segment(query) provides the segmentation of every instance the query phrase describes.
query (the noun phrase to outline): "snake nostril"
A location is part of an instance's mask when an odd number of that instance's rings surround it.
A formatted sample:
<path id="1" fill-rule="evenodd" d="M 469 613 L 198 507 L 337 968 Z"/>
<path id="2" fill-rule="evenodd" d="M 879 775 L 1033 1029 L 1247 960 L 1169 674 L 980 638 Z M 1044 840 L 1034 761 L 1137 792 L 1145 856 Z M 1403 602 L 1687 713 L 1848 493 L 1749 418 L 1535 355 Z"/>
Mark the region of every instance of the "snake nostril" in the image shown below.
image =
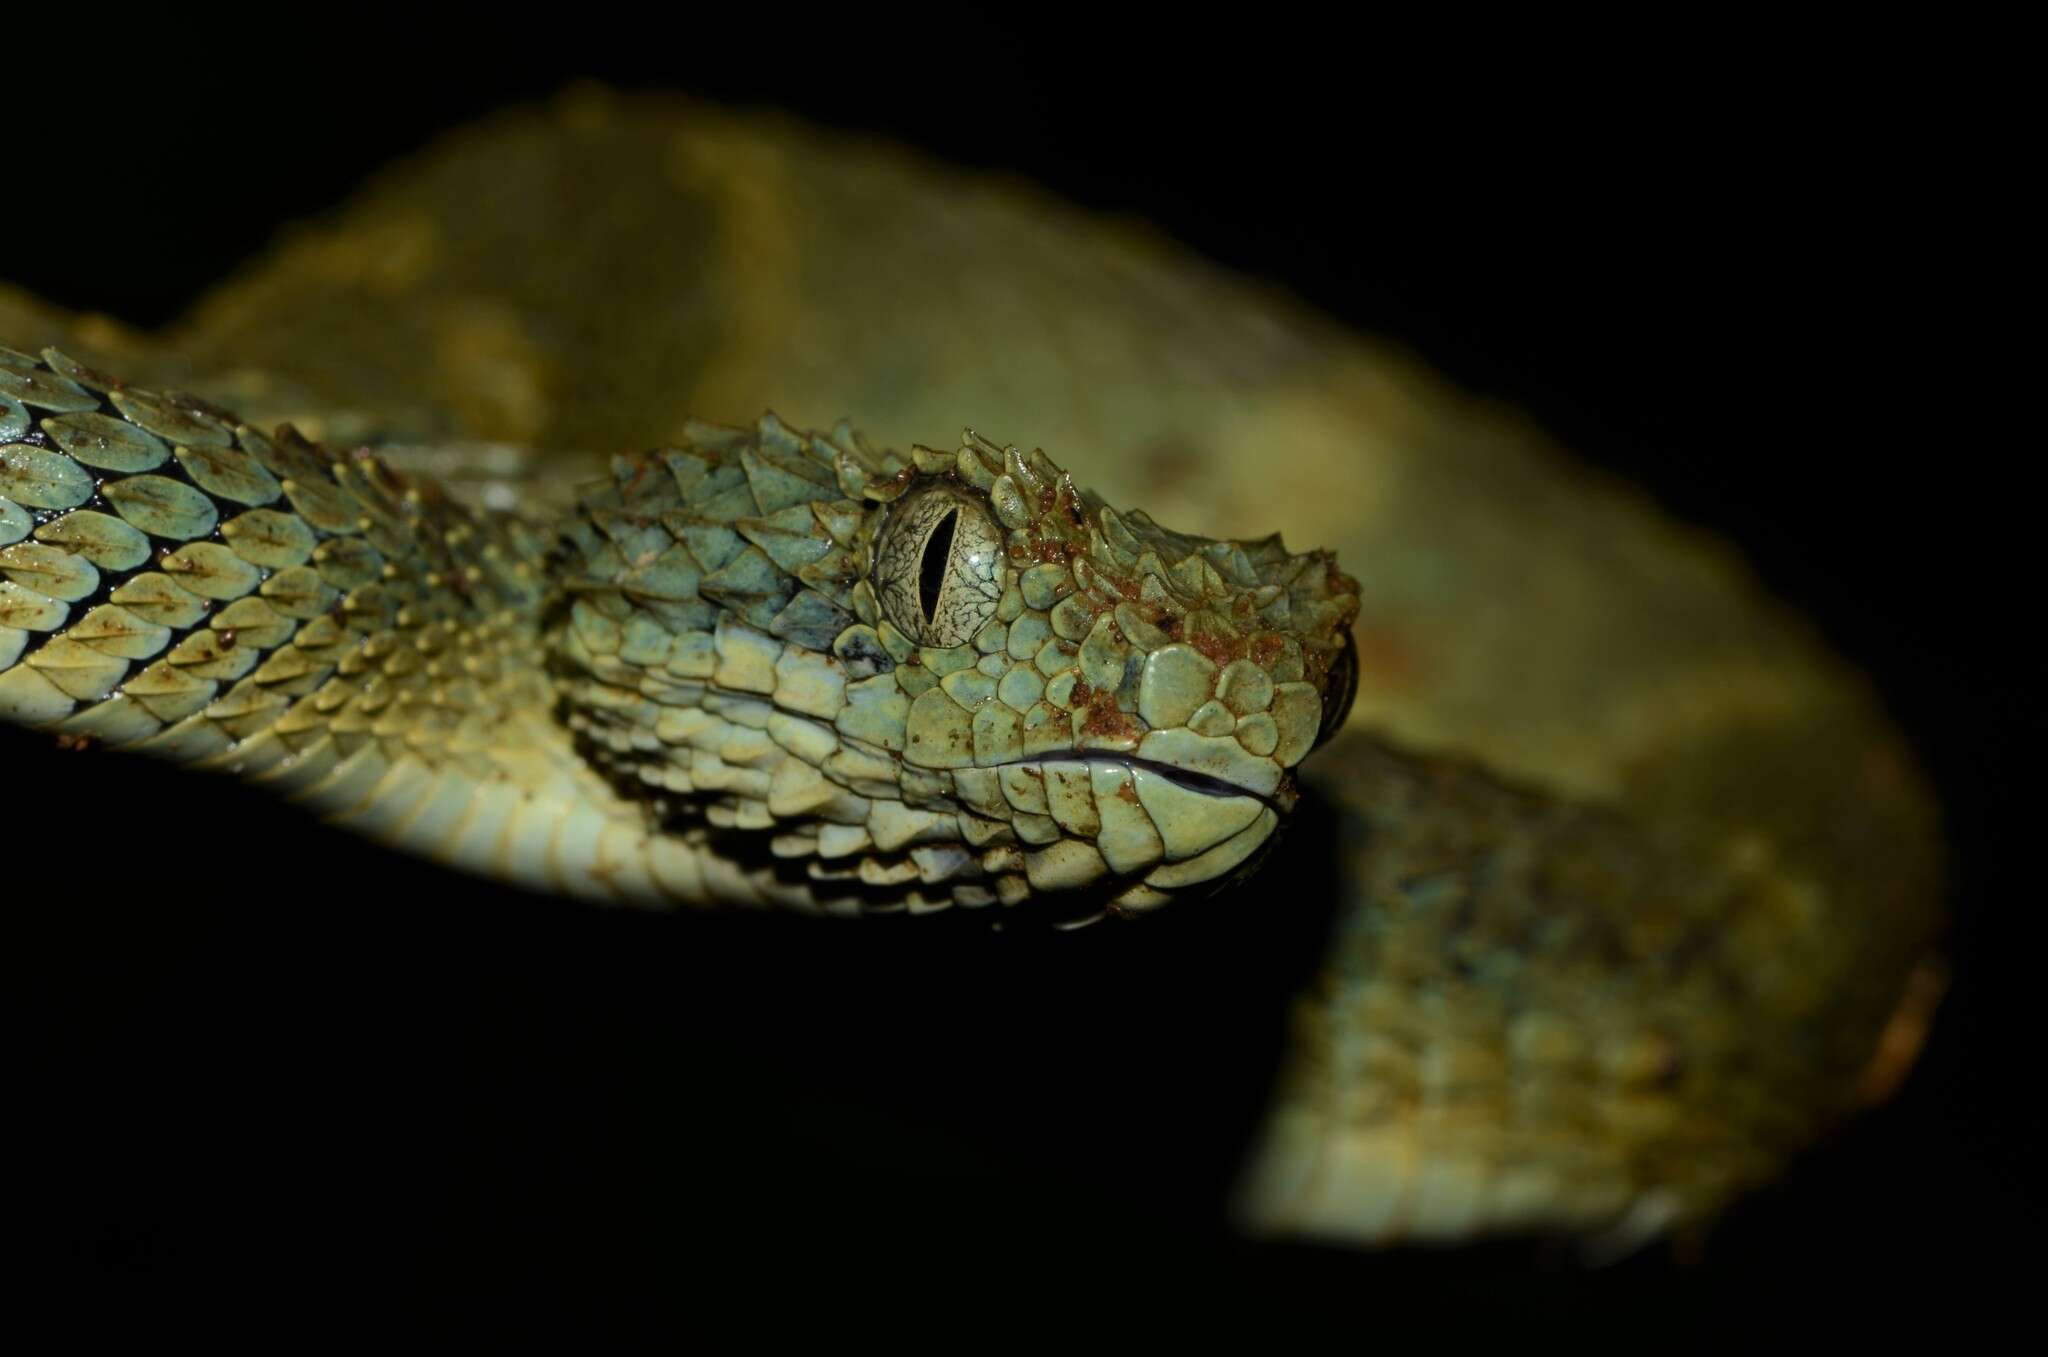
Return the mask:
<path id="1" fill-rule="evenodd" d="M 1346 631 L 1343 648 L 1329 669 L 1324 687 L 1321 725 L 1315 743 L 1318 747 L 1334 736 L 1343 726 L 1349 714 L 1358 683 L 1358 664 L 1354 637 Z"/>

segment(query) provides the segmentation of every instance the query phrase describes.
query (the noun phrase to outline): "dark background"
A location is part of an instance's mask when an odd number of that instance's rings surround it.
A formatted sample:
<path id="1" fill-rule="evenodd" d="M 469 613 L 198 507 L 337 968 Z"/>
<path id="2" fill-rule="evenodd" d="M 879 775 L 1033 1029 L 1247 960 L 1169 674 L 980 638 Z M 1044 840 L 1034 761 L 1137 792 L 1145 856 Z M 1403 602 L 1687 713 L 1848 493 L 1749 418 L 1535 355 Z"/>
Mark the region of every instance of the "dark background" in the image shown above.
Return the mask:
<path id="1" fill-rule="evenodd" d="M 1380 1257 L 1238 1243 L 1216 1208 L 1270 1077 L 1285 996 L 1311 958 L 1322 919 L 1309 909 L 1277 926 L 1227 906 L 1137 934 L 1030 940 L 945 929 L 820 930 L 787 920 L 628 917 L 495 891 L 318 831 L 261 799 L 162 769 L 66 756 L 19 732 L 0 731 L 1 894 L 27 1067 L 13 1118 L 36 1148 L 15 1162 L 45 1256 L 81 1317 L 173 1307 L 219 1317 L 279 1294 L 335 1318 L 396 1299 L 657 1297 L 681 1313 L 746 1313 L 772 1333 L 802 1314 L 900 1316 L 963 1295 L 1000 1328 L 1101 1300 L 1168 1327 L 1246 1317 L 1270 1334 L 1327 1317 L 1354 1328 L 1567 1316 L 1649 1333 L 1789 1304 L 1823 1320 L 1975 1305 L 2000 1270 L 1988 1240 L 2008 1138 L 1988 956 L 2009 889 L 1992 862 L 2011 832 L 2003 766 L 2026 756 L 2040 725 L 2019 703 L 2011 445 L 1974 432 L 1955 297 L 1979 287 L 1970 127 L 1929 83 L 1832 37 L 1770 58 L 1430 64 L 1395 42 L 1319 66 L 1251 52 L 1201 71 L 1131 48 L 1091 66 L 972 67 L 951 54 L 883 69 L 848 52 L 720 62 L 658 40 L 585 55 L 535 31 L 519 44 L 294 42 L 288 55 L 128 43 L 97 57 L 96 94 L 39 121 L 46 177 L 92 172 L 104 193 L 27 195 L 0 217 L 0 275 L 60 303 L 163 322 L 293 219 L 337 205 L 364 174 L 463 119 L 585 75 L 783 109 L 1041 182 L 1092 207 L 1143 216 L 1194 247 L 1409 347 L 1466 385 L 1527 409 L 1589 459 L 1647 483 L 1674 512 L 1731 534 L 1765 576 L 1871 672 L 1918 747 L 1951 815 L 1957 984 L 1907 1091 L 1734 1215 L 1690 1261 L 1662 1248 L 1594 1273 L 1542 1247 Z M 1262 880 L 1260 904 L 1314 895 L 1315 861 Z M 163 78 L 199 58 L 233 78 Z"/>

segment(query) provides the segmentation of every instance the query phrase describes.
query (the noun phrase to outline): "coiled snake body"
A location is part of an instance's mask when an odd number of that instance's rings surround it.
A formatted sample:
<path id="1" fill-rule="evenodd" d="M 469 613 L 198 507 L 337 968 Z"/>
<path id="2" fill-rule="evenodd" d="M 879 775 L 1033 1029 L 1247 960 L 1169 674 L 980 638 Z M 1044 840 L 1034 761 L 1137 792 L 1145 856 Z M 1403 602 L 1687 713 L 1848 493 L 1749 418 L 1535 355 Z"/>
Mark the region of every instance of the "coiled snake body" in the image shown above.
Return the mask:
<path id="1" fill-rule="evenodd" d="M 1243 881 L 1306 794 L 1331 802 L 1346 830 L 1336 928 L 1320 977 L 1299 1000 L 1291 1063 L 1239 1201 L 1248 1228 L 1370 1242 L 1554 1229 L 1632 1240 L 1711 1214 L 1908 1064 L 1938 907 L 1935 818 L 1905 750 L 1861 682 L 1757 590 L 1726 552 L 1557 456 L 1535 434 L 1290 305 L 1129 231 L 879 151 L 678 105 L 579 96 L 460 134 L 217 292 L 175 333 L 147 338 L 1 290 L 0 717 L 247 776 L 367 835 L 541 889 L 653 904 L 769 904 L 826 914 L 951 911 L 1069 923 L 1145 914 Z M 1295 554 L 1263 531 L 1333 548 Z"/>

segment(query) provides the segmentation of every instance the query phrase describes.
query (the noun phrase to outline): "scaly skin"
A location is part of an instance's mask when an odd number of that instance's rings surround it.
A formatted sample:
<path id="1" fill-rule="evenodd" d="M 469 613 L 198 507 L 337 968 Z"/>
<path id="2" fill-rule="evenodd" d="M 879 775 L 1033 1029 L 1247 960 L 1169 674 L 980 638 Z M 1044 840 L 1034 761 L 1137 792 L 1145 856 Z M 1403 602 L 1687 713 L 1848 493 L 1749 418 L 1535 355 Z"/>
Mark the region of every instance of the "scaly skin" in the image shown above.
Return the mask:
<path id="1" fill-rule="evenodd" d="M 761 903 L 845 913 L 1058 901 L 1066 914 L 1141 913 L 1246 869 L 1298 797 L 1290 772 L 1345 712 L 1356 589 L 1322 554 L 1186 538 L 1088 497 L 1045 458 L 971 438 L 955 453 L 876 454 L 855 435 L 802 436 L 767 417 L 752 431 L 694 427 L 683 446 L 626 459 L 548 534 L 455 504 L 366 454 L 336 460 L 285 426 L 272 438 L 201 402 L 133 389 L 50 348 L 42 361 L 0 351 L 0 578 L 0 717 L 251 777 L 363 831 L 460 865 L 541 887 L 636 903 Z M 978 577 L 945 616 L 919 614 L 919 504 L 988 530 Z"/>
<path id="2" fill-rule="evenodd" d="M 1939 921 L 1934 815 L 1901 742 L 1865 688 L 1715 546 L 1559 457 L 1531 432 L 1293 306 L 1129 231 L 878 151 L 676 104 L 576 95 L 548 114 L 509 114 L 384 177 L 340 220 L 289 241 L 161 338 L 55 312 L 0 288 L 0 333 L 27 354 L 0 363 L 0 704 L 13 718 L 242 769 L 370 832 L 492 872 L 596 897 L 782 902 L 832 911 L 953 906 L 1074 918 L 1142 910 L 1246 872 L 1298 789 L 1334 801 L 1346 826 L 1337 931 L 1240 1206 L 1248 1227 L 1371 1242 L 1533 1228 L 1601 1230 L 1622 1243 L 1713 1212 L 1903 1067 L 1928 990 L 1911 982 Z M 917 588 L 877 577 L 897 515 L 942 483 L 998 525 L 972 633 L 913 647 Z M 1103 498 L 980 439 L 906 459 L 772 422 L 720 431 L 693 417 L 748 421 L 769 406 L 817 428 L 846 413 L 899 447 L 972 419 L 1076 458 Z M 185 406 L 109 404 L 66 352 L 144 383 L 186 383 L 256 427 Z M 557 456 L 667 446 L 626 460 L 576 507 Z M 1277 528 L 1335 548 L 1355 584 L 1320 556 L 1226 542 Z M 1350 731 L 1300 763 L 1356 668 Z M 1216 538 L 1171 535 L 1103 505 L 1137 503 Z M 259 432 L 289 418 L 329 449 Z M 513 503 L 526 521 L 463 506 Z"/>

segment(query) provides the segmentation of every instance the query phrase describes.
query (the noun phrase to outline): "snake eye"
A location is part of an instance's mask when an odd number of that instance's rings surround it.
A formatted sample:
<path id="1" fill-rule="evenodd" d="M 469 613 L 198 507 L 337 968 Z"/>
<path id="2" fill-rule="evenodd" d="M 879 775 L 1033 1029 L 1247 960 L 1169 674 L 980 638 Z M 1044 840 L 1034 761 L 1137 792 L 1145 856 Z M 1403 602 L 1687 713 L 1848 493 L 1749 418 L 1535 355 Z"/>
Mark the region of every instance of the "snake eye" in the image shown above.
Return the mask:
<path id="1" fill-rule="evenodd" d="M 893 510 L 877 554 L 873 582 L 884 613 L 905 634 L 922 645 L 941 648 L 965 644 L 993 614 L 1002 593 L 1000 574 L 1001 533 L 980 500 L 946 486 L 935 486 L 905 499 Z"/>

